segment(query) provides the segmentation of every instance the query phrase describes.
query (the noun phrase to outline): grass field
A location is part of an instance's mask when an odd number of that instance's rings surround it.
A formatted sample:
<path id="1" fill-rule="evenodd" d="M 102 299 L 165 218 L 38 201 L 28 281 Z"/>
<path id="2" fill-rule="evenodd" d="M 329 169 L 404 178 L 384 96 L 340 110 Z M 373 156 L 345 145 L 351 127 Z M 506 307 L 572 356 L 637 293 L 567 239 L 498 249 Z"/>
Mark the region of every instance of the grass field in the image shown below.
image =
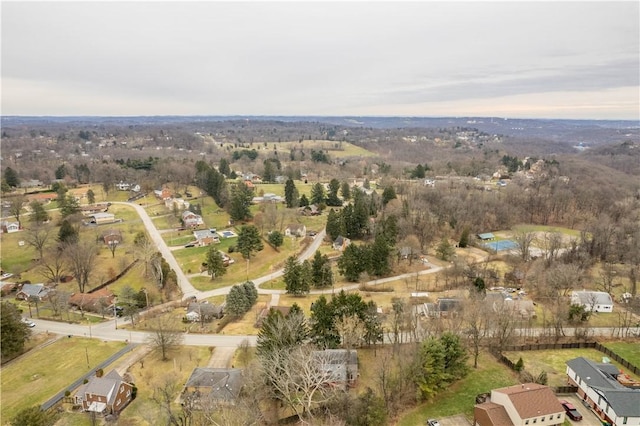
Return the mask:
<path id="1" fill-rule="evenodd" d="M 469 419 L 473 419 L 473 411 L 476 396 L 481 393 L 488 392 L 492 389 L 502 387 L 514 385 L 518 383 L 516 375 L 487 352 L 482 352 L 479 359 L 479 369 L 472 369 L 467 377 L 454 383 L 449 387 L 438 394 L 432 401 L 426 402 L 402 416 L 397 425 L 402 426 L 424 425 L 426 418 L 435 418 L 449 416 L 462 413 Z"/>
<path id="2" fill-rule="evenodd" d="M 606 355 L 595 349 L 583 348 L 581 349 L 564 349 L 544 350 L 513 352 L 505 352 L 504 355 L 515 363 L 521 357 L 524 363 L 524 368 L 531 373 L 536 375 L 545 370 L 548 376 L 548 384 L 551 386 L 562 386 L 566 385 L 566 361 L 578 357 L 583 357 L 596 362 L 602 362 L 602 358 Z M 620 342 L 616 345 L 627 353 L 633 350 L 634 344 L 637 353 L 637 344 Z M 620 369 L 622 367 L 611 359 L 611 363 Z M 639 377 L 631 375 L 636 380 L 640 380 Z"/>
<path id="3" fill-rule="evenodd" d="M 610 349 L 623 358 L 637 367 L 640 368 L 640 342 L 607 342 L 602 344 Z"/>
<path id="4" fill-rule="evenodd" d="M 12 418 L 19 410 L 35 405 L 40 405 L 60 391 L 114 353 L 124 347 L 124 343 L 116 342 L 108 342 L 74 337 L 70 339 L 63 338 L 41 350 L 35 350 L 12 362 L 2 368 L 1 386 L 2 406 L 1 417 L 6 420 Z M 89 360 L 90 368 L 87 364 L 87 356 Z"/>

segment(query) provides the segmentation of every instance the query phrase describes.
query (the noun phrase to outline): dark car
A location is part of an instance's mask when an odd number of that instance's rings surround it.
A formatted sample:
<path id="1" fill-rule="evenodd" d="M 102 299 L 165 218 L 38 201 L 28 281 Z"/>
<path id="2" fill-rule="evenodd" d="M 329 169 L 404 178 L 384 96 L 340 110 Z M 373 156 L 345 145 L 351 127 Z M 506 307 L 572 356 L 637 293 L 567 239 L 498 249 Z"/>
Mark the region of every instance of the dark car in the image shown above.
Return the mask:
<path id="1" fill-rule="evenodd" d="M 575 421 L 579 421 L 583 419 L 582 415 L 581 415 L 575 407 L 569 402 L 565 400 L 560 401 L 565 411 L 567 416 L 571 419 Z"/>

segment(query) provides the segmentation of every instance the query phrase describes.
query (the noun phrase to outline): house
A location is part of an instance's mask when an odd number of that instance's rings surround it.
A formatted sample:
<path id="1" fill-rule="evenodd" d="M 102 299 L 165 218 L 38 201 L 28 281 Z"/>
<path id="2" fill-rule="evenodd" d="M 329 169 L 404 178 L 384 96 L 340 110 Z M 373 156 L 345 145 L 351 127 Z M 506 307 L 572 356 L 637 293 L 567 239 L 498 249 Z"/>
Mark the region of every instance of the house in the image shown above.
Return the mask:
<path id="1" fill-rule="evenodd" d="M 14 221 L 2 221 L 0 225 L 3 233 L 10 233 L 17 232 L 21 230 L 20 226 L 20 222 Z"/>
<path id="2" fill-rule="evenodd" d="M 253 191 L 254 189 L 255 191 L 255 186 L 251 180 L 244 180 L 244 182 L 243 182 L 247 187 L 248 188 Z"/>
<path id="3" fill-rule="evenodd" d="M 107 212 L 109 207 L 109 203 L 99 203 L 97 204 L 82 206 L 81 205 L 80 210 L 83 216 L 90 216 L 94 214 L 99 213 Z"/>
<path id="4" fill-rule="evenodd" d="M 69 304 L 70 306 L 81 310 L 102 314 L 107 312 L 110 306 L 112 306 L 115 301 L 115 294 L 106 288 L 101 289 L 90 293 L 73 293 L 69 299 Z"/>
<path id="5" fill-rule="evenodd" d="M 590 312 L 613 312 L 613 301 L 611 295 L 605 292 L 593 291 L 586 291 L 572 291 L 571 296 L 571 305 L 579 305 L 584 307 L 585 311 Z"/>
<path id="6" fill-rule="evenodd" d="M 290 237 L 302 237 L 306 236 L 306 225 L 302 224 L 290 224 L 286 227 L 285 232 L 285 236 Z"/>
<path id="7" fill-rule="evenodd" d="M 167 208 L 173 210 L 177 209 L 178 210 L 185 210 L 189 209 L 190 205 L 191 204 L 187 201 L 181 198 L 175 198 L 171 197 L 164 200 L 166 209 Z"/>
<path id="8" fill-rule="evenodd" d="M 36 298 L 41 301 L 45 299 L 49 295 L 50 289 L 40 282 L 39 284 L 23 284 L 21 289 L 16 293 L 16 299 L 21 300 L 28 300 L 32 297 Z"/>
<path id="9" fill-rule="evenodd" d="M 116 185 L 116 189 L 120 191 L 126 191 L 130 190 L 131 186 L 130 184 L 122 181 L 121 181 L 117 184 Z"/>
<path id="10" fill-rule="evenodd" d="M 118 374 L 116 370 L 114 370 L 102 377 L 92 376 L 87 383 L 79 387 L 75 395 L 74 400 L 75 404 L 81 406 L 83 411 L 87 411 L 102 414 L 116 414 L 123 410 L 129 402 L 133 400 L 133 385 L 124 381 L 122 377 Z"/>
<path id="11" fill-rule="evenodd" d="M 578 395 L 584 403 L 589 405 L 600 418 L 612 425 L 632 425 L 636 426 L 640 425 L 640 390 L 627 387 L 620 382 L 620 378 L 625 376 L 613 365 L 608 363 L 597 363 L 583 357 L 578 357 L 566 362 L 567 366 L 566 370 L 569 384 L 578 387 Z"/>
<path id="12" fill-rule="evenodd" d="M 122 234 L 120 230 L 115 229 L 111 229 L 107 231 L 105 231 L 102 235 L 102 239 L 104 243 L 105 244 L 109 246 L 112 244 L 116 245 L 121 243 L 122 241 Z"/>
<path id="13" fill-rule="evenodd" d="M 191 374 L 184 387 L 180 397 L 181 405 L 188 405 L 193 408 L 204 407 L 209 407 L 215 404 L 228 404 L 233 405 L 238 397 L 242 388 L 244 381 L 242 370 L 233 368 L 214 368 L 196 367 Z"/>
<path id="14" fill-rule="evenodd" d="M 93 224 L 98 225 L 111 223 L 115 222 L 115 215 L 110 213 L 103 212 L 101 213 L 96 213 L 89 216 L 90 220 L 89 221 L 90 224 Z"/>
<path id="15" fill-rule="evenodd" d="M 182 214 L 182 221 L 185 227 L 198 227 L 196 226 L 204 225 L 204 222 L 201 216 L 194 213 L 188 210 L 185 210 Z"/>
<path id="16" fill-rule="evenodd" d="M 462 303 L 461 299 L 453 298 L 438 298 L 435 304 L 437 315 L 443 317 L 448 317 L 455 316 L 459 311 Z"/>
<path id="17" fill-rule="evenodd" d="M 300 215 L 301 214 L 305 216 L 316 216 L 321 214 L 321 212 L 318 207 L 318 206 L 314 204 L 310 204 L 312 205 L 300 207 L 298 211 Z"/>
<path id="18" fill-rule="evenodd" d="M 535 306 L 531 300 L 513 299 L 509 293 L 501 292 L 486 292 L 485 301 L 490 309 L 494 312 L 508 311 L 512 313 L 515 318 L 528 319 L 532 318 L 536 315 L 535 310 Z"/>
<path id="19" fill-rule="evenodd" d="M 191 322 L 206 321 L 210 321 L 214 319 L 214 318 L 219 319 L 224 316 L 224 305 L 217 305 L 209 303 L 205 301 L 206 302 L 192 302 L 188 304 L 187 308 L 187 312 L 185 316 L 187 320 Z"/>
<path id="20" fill-rule="evenodd" d="M 220 238 L 216 231 L 213 232 L 209 229 L 202 230 L 195 230 L 193 233 L 195 239 L 198 246 L 207 246 L 213 243 L 220 243 Z"/>
<path id="21" fill-rule="evenodd" d="M 332 378 L 334 383 L 345 386 L 351 386 L 355 385 L 358 375 L 358 363 L 356 350 L 338 349 L 326 349 L 321 351 L 313 351 L 312 355 L 318 364 L 318 367 L 328 376 Z"/>
<path id="22" fill-rule="evenodd" d="M 159 190 L 154 190 L 154 194 L 158 199 L 165 200 L 172 197 L 172 194 L 169 188 L 165 187 Z"/>
<path id="23" fill-rule="evenodd" d="M 334 242 L 333 243 L 333 249 L 335 250 L 344 251 L 348 245 L 352 244 L 351 243 L 350 239 L 346 238 L 347 237 L 338 236 Z"/>
<path id="24" fill-rule="evenodd" d="M 541 426 L 562 425 L 565 420 L 565 412 L 553 390 L 547 386 L 534 383 L 523 383 L 523 384 L 491 390 L 490 399 L 474 406 L 474 426 L 519 426 L 532 425 Z"/>

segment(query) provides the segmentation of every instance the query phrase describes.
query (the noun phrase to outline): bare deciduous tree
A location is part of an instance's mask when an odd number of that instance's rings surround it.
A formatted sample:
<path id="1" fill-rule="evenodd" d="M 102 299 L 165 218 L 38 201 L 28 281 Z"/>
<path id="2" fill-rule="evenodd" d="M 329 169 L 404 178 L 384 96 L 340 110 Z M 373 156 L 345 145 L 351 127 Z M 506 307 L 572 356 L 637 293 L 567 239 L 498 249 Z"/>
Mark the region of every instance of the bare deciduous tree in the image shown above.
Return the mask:
<path id="1" fill-rule="evenodd" d="M 59 283 L 66 273 L 67 269 L 67 265 L 65 259 L 58 250 L 55 250 L 47 257 L 41 260 L 40 264 L 37 270 L 38 273 L 55 286 Z"/>
<path id="2" fill-rule="evenodd" d="M 43 259 L 43 253 L 48 241 L 50 240 L 51 232 L 52 228 L 47 224 L 41 224 L 37 223 L 30 227 L 25 234 L 25 239 L 27 243 L 35 249 L 38 253 L 39 259 Z"/>
<path id="3" fill-rule="evenodd" d="M 471 346 L 474 360 L 474 368 L 478 368 L 478 360 L 481 343 L 486 336 L 487 328 L 487 304 L 484 300 L 481 293 L 473 290 L 464 304 L 462 312 L 470 346 Z"/>
<path id="4" fill-rule="evenodd" d="M 159 316 L 149 321 L 149 326 L 153 331 L 148 337 L 148 343 L 154 348 L 161 352 L 162 360 L 164 361 L 168 360 L 167 354 L 173 349 L 181 345 L 183 339 L 183 335 L 178 326 L 175 322 L 164 316 Z"/>
<path id="5" fill-rule="evenodd" d="M 535 234 L 530 232 L 516 232 L 513 237 L 513 238 L 517 245 L 517 249 L 518 253 L 522 260 L 526 262 L 530 259 L 530 252 L 531 246 L 535 238 Z"/>
<path id="6" fill-rule="evenodd" d="M 80 292 L 84 293 L 89 283 L 89 280 L 94 268 L 97 254 L 97 248 L 95 243 L 88 241 L 80 241 L 76 243 L 67 244 L 63 247 L 64 254 L 68 262 L 69 267 L 77 281 L 79 290 Z"/>
<path id="7" fill-rule="evenodd" d="M 330 364 L 329 355 L 322 351 L 315 352 L 311 347 L 305 346 L 289 350 L 273 351 L 266 356 L 261 357 L 261 363 L 262 371 L 272 393 L 272 398 L 280 401 L 291 409 L 304 424 L 313 424 L 314 408 L 326 405 L 338 395 L 343 392 L 343 388 L 335 385 L 340 379 L 322 367 Z"/>

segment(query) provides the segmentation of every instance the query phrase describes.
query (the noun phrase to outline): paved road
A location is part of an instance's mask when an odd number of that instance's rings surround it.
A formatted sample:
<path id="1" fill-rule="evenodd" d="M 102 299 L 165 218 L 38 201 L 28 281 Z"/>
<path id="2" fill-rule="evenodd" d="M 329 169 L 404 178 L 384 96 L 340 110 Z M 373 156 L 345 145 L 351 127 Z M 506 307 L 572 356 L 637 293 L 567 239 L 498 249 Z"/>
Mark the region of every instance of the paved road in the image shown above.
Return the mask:
<path id="1" fill-rule="evenodd" d="M 194 288 L 184 273 L 167 245 L 164 241 L 160 233 L 155 226 L 147 212 L 143 207 L 135 203 L 125 202 L 112 202 L 112 204 L 120 204 L 130 206 L 136 209 L 152 240 L 166 261 L 175 272 L 177 277 L 178 284 L 181 289 L 184 298 L 195 296 L 200 292 Z"/>

